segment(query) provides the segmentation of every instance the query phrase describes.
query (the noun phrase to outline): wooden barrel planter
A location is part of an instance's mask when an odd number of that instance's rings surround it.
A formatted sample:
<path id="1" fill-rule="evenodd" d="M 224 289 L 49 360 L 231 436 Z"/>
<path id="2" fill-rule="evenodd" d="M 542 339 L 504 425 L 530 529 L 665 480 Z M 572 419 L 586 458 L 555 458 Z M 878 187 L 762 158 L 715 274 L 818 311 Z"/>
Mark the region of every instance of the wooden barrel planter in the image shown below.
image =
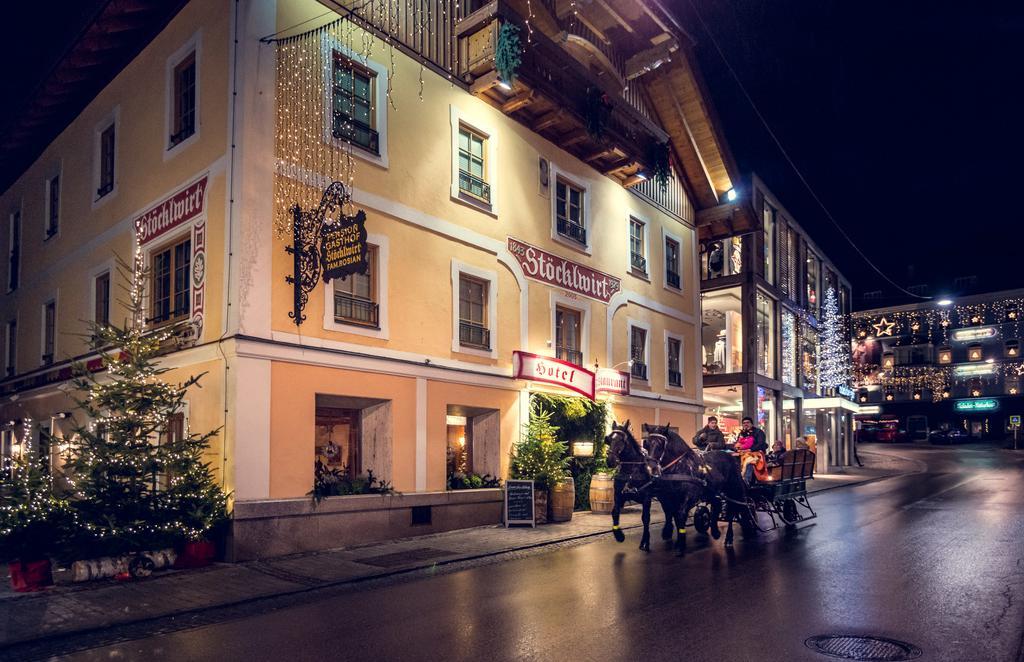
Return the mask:
<path id="1" fill-rule="evenodd" d="M 614 475 L 597 473 L 592 476 L 590 489 L 589 493 L 590 497 L 591 511 L 597 513 L 610 513 L 613 507 L 614 495 Z"/>
<path id="2" fill-rule="evenodd" d="M 550 509 L 550 521 L 555 522 L 571 521 L 575 503 L 575 488 L 573 478 L 568 477 L 551 488 L 549 505 Z"/>

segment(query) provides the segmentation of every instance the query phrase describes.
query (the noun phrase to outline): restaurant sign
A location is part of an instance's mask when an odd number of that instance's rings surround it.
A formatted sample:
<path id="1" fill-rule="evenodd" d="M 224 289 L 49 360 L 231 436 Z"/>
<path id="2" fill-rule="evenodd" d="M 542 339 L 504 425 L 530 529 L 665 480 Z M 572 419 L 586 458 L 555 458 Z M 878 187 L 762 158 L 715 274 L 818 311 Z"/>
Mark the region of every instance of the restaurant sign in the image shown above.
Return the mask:
<path id="1" fill-rule="evenodd" d="M 201 215 L 205 209 L 206 191 L 209 176 L 205 175 L 198 180 L 166 198 L 137 217 L 134 222 L 139 244 L 142 246 L 171 230 Z"/>
<path id="2" fill-rule="evenodd" d="M 324 282 L 358 273 L 365 274 L 368 266 L 367 257 L 367 232 L 365 227 L 366 213 L 360 209 L 354 216 L 342 216 L 337 223 L 324 226 L 321 237 L 320 254 Z"/>
<path id="3" fill-rule="evenodd" d="M 992 398 L 978 398 L 974 399 L 967 399 L 959 400 L 954 403 L 954 410 L 958 412 L 993 411 L 999 410 L 999 400 Z"/>
<path id="4" fill-rule="evenodd" d="M 515 378 L 561 386 L 593 400 L 595 395 L 595 374 L 577 365 L 550 357 L 519 351 L 513 351 L 513 374 Z"/>
<path id="5" fill-rule="evenodd" d="M 610 393 L 624 395 L 629 395 L 630 391 L 630 373 L 607 368 L 598 368 L 596 375 L 596 392 Z"/>
<path id="6" fill-rule="evenodd" d="M 509 237 L 507 241 L 508 250 L 515 256 L 526 276 L 534 280 L 557 286 L 574 293 L 603 302 L 608 303 L 611 297 L 621 289 L 621 282 L 619 278 L 590 268 L 586 266 L 566 259 L 516 239 Z"/>

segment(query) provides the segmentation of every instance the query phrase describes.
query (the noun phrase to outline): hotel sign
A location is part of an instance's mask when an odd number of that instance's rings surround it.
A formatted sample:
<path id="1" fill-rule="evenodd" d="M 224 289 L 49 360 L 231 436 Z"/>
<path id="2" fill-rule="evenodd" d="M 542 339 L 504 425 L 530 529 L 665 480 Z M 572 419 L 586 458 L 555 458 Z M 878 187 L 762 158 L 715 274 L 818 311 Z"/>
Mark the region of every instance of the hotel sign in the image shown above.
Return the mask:
<path id="1" fill-rule="evenodd" d="M 993 411 L 999 410 L 999 400 L 992 398 L 981 398 L 977 399 L 971 399 L 959 400 L 954 403 L 954 410 L 958 412 Z"/>
<path id="2" fill-rule="evenodd" d="M 527 277 L 547 284 L 556 286 L 577 294 L 603 302 L 608 303 L 611 297 L 621 289 L 621 280 L 614 276 L 590 268 L 586 266 L 566 259 L 516 239 L 509 237 L 507 241 L 508 250 L 515 256 Z"/>
<path id="3" fill-rule="evenodd" d="M 629 395 L 630 391 L 630 373 L 606 368 L 598 368 L 596 375 L 596 392 L 601 393 L 611 393 L 623 395 Z"/>
<path id="4" fill-rule="evenodd" d="M 512 361 L 514 378 L 545 383 L 563 387 L 580 394 L 593 400 L 595 395 L 595 373 L 571 363 L 550 357 L 519 351 L 514 351 Z"/>
<path id="5" fill-rule="evenodd" d="M 146 211 L 135 219 L 134 223 L 140 247 L 171 230 L 201 215 L 205 209 L 205 196 L 209 177 L 205 174 L 202 178 L 180 190 Z"/>

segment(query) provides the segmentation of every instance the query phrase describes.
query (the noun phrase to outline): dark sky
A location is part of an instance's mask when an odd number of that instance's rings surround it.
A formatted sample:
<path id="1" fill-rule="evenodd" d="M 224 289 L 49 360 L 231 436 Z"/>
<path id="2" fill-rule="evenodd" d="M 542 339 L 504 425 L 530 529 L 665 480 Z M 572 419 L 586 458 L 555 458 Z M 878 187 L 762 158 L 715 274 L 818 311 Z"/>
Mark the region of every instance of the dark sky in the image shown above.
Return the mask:
<path id="1" fill-rule="evenodd" d="M 1024 155 L 1024 3 L 841 0 L 674 0 L 698 44 L 698 59 L 739 168 L 756 171 L 860 291 L 885 289 L 887 300 L 898 293 L 878 277 L 833 228 L 772 141 L 734 81 L 693 9 L 697 10 L 776 135 L 834 217 L 866 255 L 901 286 L 929 284 L 933 295 L 950 291 L 953 277 L 977 275 L 981 292 L 1024 286 L 1024 269 L 1021 264 L 1021 160 Z"/>
<path id="2" fill-rule="evenodd" d="M 884 289 L 889 297 L 899 293 L 885 284 L 836 232 L 769 137 L 736 84 L 694 12 L 695 7 L 779 139 L 832 214 L 866 255 L 900 285 L 929 284 L 935 294 L 950 291 L 952 277 L 978 275 L 980 291 L 1023 286 L 1020 192 L 1024 146 L 1024 2 L 988 3 L 940 0 L 666 0 L 680 12 L 697 43 L 698 58 L 732 150 L 742 171 L 756 171 L 860 291 Z M 18 29 L 0 44 L 6 89 L 14 91 L 0 110 L 0 123 L 18 108 L 17 102 L 61 53 L 55 45 L 67 42 L 103 0 L 16 3 L 6 10 L 11 25 L 46 25 L 46 38 L 34 31 Z"/>

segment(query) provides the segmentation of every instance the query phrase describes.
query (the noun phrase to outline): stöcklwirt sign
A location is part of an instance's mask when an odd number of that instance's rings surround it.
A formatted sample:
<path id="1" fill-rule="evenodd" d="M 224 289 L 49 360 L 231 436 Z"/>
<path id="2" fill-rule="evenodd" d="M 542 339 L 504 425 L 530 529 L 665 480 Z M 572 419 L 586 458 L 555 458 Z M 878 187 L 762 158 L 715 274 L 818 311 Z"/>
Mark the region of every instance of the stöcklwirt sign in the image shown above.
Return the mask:
<path id="1" fill-rule="evenodd" d="M 513 351 L 513 373 L 515 378 L 545 383 L 560 386 L 576 392 L 593 400 L 595 396 L 595 374 L 577 365 L 551 357 L 543 356 L 521 351 Z"/>
<path id="2" fill-rule="evenodd" d="M 516 239 L 509 237 L 507 243 L 509 251 L 516 257 L 526 276 L 534 280 L 557 286 L 574 293 L 606 303 L 622 286 L 619 278 L 590 268 L 586 266 L 566 259 Z"/>

